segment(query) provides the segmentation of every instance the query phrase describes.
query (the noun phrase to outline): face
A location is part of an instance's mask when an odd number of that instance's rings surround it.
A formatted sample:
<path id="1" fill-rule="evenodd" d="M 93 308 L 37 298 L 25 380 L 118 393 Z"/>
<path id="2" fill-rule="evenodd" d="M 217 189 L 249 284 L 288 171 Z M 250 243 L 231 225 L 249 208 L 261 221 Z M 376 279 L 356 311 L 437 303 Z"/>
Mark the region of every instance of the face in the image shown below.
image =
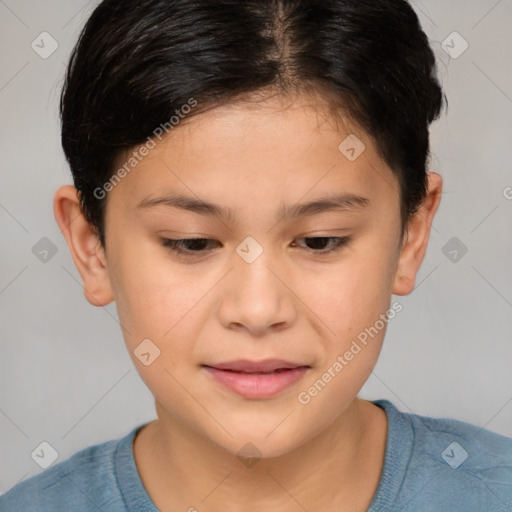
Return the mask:
<path id="1" fill-rule="evenodd" d="M 326 118 L 303 99 L 285 107 L 276 97 L 258 105 L 234 105 L 213 109 L 176 126 L 146 157 L 109 192 L 105 215 L 108 277 L 129 352 L 140 375 L 156 399 L 160 421 L 182 425 L 235 454 L 249 441 L 265 456 L 276 456 L 292 450 L 327 428 L 349 406 L 373 369 L 382 345 L 400 253 L 400 207 L 397 179 L 379 156 L 370 137 L 356 125 Z M 260 362 L 272 359 L 286 361 L 297 369 L 268 375 L 240 373 L 206 369 L 237 360 Z M 350 134 L 360 140 L 355 146 L 353 138 L 338 147 Z M 194 242 L 170 242 L 166 241 L 200 238 Z"/>

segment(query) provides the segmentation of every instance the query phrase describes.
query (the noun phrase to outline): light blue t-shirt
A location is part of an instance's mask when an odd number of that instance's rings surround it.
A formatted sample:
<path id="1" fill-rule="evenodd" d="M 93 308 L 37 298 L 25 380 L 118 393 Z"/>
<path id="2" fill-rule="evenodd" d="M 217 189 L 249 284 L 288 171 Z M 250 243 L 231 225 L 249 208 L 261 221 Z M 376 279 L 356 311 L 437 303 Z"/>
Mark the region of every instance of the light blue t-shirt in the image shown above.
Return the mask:
<path id="1" fill-rule="evenodd" d="M 368 512 L 512 512 L 512 439 L 461 421 L 443 418 L 435 418 L 400 412 L 388 399 L 371 402 L 385 410 L 388 420 L 388 429 L 384 465 L 379 485 Z M 117 512 L 154 512 L 158 510 L 145 490 L 135 465 L 132 442 L 141 424 L 123 438 L 88 447 L 76 453 L 69 458 L 18 484 L 0 497 L 0 512 L 90 512 L 94 511 Z"/>

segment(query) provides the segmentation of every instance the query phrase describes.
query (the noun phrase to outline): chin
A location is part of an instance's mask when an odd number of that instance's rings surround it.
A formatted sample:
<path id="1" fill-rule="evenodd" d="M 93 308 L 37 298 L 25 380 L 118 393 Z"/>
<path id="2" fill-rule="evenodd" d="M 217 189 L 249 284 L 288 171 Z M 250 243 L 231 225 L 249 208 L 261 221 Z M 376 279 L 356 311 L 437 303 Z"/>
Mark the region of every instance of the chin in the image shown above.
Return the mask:
<path id="1" fill-rule="evenodd" d="M 225 451 L 241 459 L 244 464 L 246 458 L 249 462 L 245 465 L 251 467 L 255 460 L 276 458 L 292 452 L 303 444 L 306 440 L 306 438 L 297 439 L 297 435 L 283 428 L 279 433 L 275 430 L 270 429 L 259 429 L 252 424 L 252 428 L 240 429 L 237 431 L 233 428 L 228 429 L 234 437 L 224 436 L 220 439 L 210 438 L 212 442 Z"/>

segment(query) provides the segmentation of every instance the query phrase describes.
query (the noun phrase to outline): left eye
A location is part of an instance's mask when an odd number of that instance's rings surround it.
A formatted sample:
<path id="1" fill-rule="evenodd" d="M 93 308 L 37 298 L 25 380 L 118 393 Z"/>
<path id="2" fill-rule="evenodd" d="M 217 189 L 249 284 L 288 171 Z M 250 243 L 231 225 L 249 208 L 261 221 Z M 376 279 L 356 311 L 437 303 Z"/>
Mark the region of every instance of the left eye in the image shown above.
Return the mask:
<path id="1" fill-rule="evenodd" d="M 178 253 L 194 256 L 204 253 L 211 249 L 207 248 L 209 242 L 215 242 L 215 240 L 204 238 L 172 239 L 162 238 L 162 245 L 172 251 Z M 340 249 L 349 242 L 349 237 L 307 237 L 297 240 L 303 240 L 307 242 L 308 248 L 312 252 L 320 254 L 326 254 Z"/>
<path id="2" fill-rule="evenodd" d="M 306 237 L 298 240 L 306 240 L 308 245 L 313 245 L 309 249 L 320 254 L 324 254 L 332 252 L 340 249 L 344 246 L 349 242 L 349 237 Z M 332 244 L 328 245 L 330 241 Z M 323 245 L 324 247 L 318 247 Z M 327 245 L 327 248 L 324 246 Z"/>

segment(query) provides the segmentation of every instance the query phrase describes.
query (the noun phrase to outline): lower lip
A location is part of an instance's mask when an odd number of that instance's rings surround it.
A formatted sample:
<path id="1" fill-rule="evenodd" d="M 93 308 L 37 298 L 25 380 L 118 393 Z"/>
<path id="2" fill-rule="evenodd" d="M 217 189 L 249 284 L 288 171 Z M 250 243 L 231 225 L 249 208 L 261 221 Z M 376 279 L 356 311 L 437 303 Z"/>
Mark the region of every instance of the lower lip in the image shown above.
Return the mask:
<path id="1" fill-rule="evenodd" d="M 238 372 L 223 370 L 205 366 L 203 368 L 209 372 L 213 378 L 234 392 L 246 398 L 255 399 L 261 399 L 271 397 L 279 393 L 299 381 L 310 367 L 301 367 L 289 369 L 276 373 L 256 374 Z"/>

